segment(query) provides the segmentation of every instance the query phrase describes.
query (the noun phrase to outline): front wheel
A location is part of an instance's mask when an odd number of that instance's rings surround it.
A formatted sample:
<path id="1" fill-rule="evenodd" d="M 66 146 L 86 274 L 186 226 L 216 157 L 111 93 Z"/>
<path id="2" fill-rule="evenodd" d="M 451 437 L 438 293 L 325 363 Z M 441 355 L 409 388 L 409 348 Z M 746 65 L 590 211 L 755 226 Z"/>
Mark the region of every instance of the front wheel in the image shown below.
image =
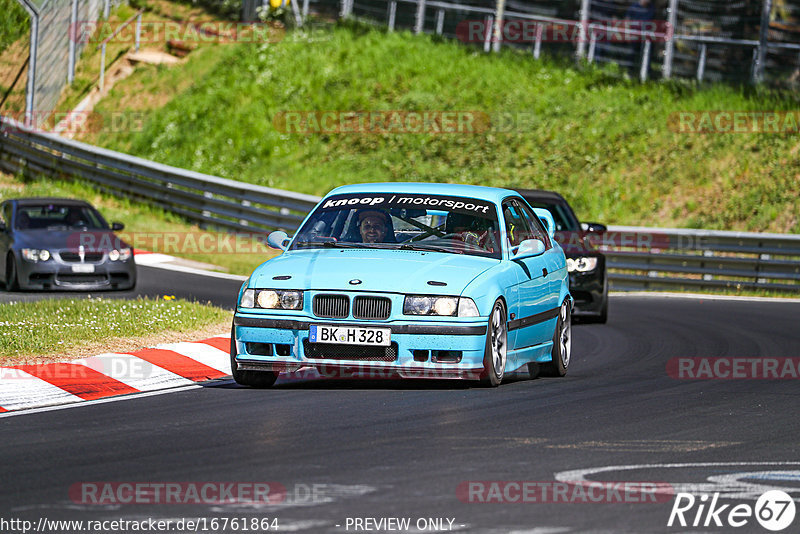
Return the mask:
<path id="1" fill-rule="evenodd" d="M 543 365 L 542 373 L 551 376 L 562 377 L 566 375 L 571 356 L 571 317 L 569 301 L 565 300 L 562 304 L 559 313 L 558 319 L 553 338 L 552 361 Z"/>
<path id="2" fill-rule="evenodd" d="M 507 357 L 507 329 L 506 312 L 502 300 L 498 299 L 494 305 L 488 323 L 488 329 L 486 339 L 485 353 L 483 362 L 484 368 L 481 378 L 481 384 L 487 387 L 496 387 L 502 382 L 506 365 Z"/>
<path id="3" fill-rule="evenodd" d="M 230 356 L 232 376 L 237 384 L 258 388 L 266 388 L 272 386 L 278 378 L 279 373 L 270 371 L 259 371 L 239 370 L 237 365 L 236 358 L 237 353 L 236 349 L 235 334 L 234 327 L 232 327 L 231 332 Z"/>
<path id="4" fill-rule="evenodd" d="M 7 291 L 17 291 L 20 289 L 16 266 L 16 262 L 13 255 L 9 254 L 7 259 L 6 272 L 6 278 L 5 285 Z"/>

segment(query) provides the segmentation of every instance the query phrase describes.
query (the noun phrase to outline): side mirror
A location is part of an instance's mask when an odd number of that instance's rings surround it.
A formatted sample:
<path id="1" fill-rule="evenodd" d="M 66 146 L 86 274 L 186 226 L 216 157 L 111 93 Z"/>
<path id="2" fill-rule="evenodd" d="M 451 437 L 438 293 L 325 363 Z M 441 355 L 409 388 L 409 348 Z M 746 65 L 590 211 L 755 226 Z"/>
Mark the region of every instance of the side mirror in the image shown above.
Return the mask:
<path id="1" fill-rule="evenodd" d="M 554 240 L 555 232 L 555 222 L 553 217 L 549 210 L 542 208 L 534 208 L 534 211 L 537 217 L 543 222 L 546 229 L 550 238 Z"/>
<path id="2" fill-rule="evenodd" d="M 594 233 L 601 233 L 607 231 L 607 226 L 599 223 L 589 222 L 581 223 L 582 230 Z"/>
<path id="3" fill-rule="evenodd" d="M 519 246 L 512 248 L 512 254 L 511 258 L 512 260 L 538 256 L 544 253 L 546 248 L 544 243 L 538 239 L 529 239 L 521 242 Z"/>
<path id="4" fill-rule="evenodd" d="M 125 227 L 126 226 L 122 223 L 118 222 L 112 222 L 111 226 L 111 230 L 116 232 L 117 231 L 122 231 Z"/>
<path id="5" fill-rule="evenodd" d="M 285 251 L 287 248 L 290 240 L 286 232 L 282 231 L 274 231 L 268 235 L 267 244 L 272 248 L 281 250 Z"/>

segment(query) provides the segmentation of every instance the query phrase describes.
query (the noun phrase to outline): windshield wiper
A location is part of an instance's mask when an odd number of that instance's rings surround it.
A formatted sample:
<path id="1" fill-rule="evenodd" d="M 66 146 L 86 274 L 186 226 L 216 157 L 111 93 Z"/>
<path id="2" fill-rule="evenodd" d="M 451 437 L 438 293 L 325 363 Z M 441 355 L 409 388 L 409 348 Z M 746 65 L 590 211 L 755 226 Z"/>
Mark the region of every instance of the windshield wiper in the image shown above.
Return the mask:
<path id="1" fill-rule="evenodd" d="M 463 251 L 457 248 L 438 245 L 419 243 L 405 243 L 400 246 L 399 249 L 404 250 L 429 251 L 434 251 L 438 252 L 463 254 Z"/>

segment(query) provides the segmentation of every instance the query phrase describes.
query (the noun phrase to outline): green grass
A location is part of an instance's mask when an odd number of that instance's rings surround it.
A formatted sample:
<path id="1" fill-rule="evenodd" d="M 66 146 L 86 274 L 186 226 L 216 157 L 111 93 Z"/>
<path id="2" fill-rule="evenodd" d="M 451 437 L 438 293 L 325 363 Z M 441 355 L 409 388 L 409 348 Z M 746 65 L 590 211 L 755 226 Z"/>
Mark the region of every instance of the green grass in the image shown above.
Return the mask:
<path id="1" fill-rule="evenodd" d="M 581 218 L 609 223 L 800 233 L 800 142 L 795 135 L 689 135 L 673 133 L 666 124 L 671 113 L 684 110 L 789 110 L 798 107 L 795 101 L 775 93 L 719 85 L 698 87 L 684 83 L 635 83 L 611 69 L 578 68 L 568 62 L 550 59 L 535 61 L 526 53 L 509 50 L 490 56 L 463 45 L 434 38 L 347 25 L 307 40 L 299 31 L 275 45 L 215 46 L 203 60 L 210 66 L 212 56 L 217 60 L 208 73 L 185 90 L 171 94 L 167 105 L 150 110 L 143 131 L 104 136 L 96 140 L 106 146 L 177 166 L 248 182 L 321 195 L 339 184 L 375 181 L 422 181 L 554 189 L 567 195 Z M 280 112 L 293 110 L 464 110 L 532 116 L 517 132 L 458 135 L 385 134 L 377 135 L 304 135 L 279 133 L 272 120 Z M 123 85 L 100 105 L 107 110 L 127 110 Z M 148 71 L 148 86 L 158 86 L 158 80 L 178 77 L 181 70 L 165 73 Z M 193 69 L 191 60 L 177 69 Z"/>
<path id="2" fill-rule="evenodd" d="M 0 52 L 4 51 L 9 45 L 30 31 L 30 21 L 26 12 L 17 0 L 0 0 L 0 13 L 4 13 L 0 19 Z"/>
<path id="3" fill-rule="evenodd" d="M 249 275 L 257 265 L 276 255 L 276 251 L 268 250 L 263 246 L 249 239 L 241 239 L 242 253 L 228 253 L 229 248 L 207 246 L 203 248 L 190 246 L 192 242 L 183 237 L 190 233 L 199 237 L 200 232 L 207 233 L 197 226 L 188 223 L 178 216 L 150 206 L 123 198 L 99 192 L 88 183 L 77 181 L 56 181 L 47 179 L 27 180 L 0 174 L 0 201 L 10 198 L 29 197 L 66 197 L 83 199 L 94 205 L 108 221 L 118 221 L 125 224 L 125 229 L 121 234 L 124 239 L 127 235 L 138 236 L 142 239 L 129 241 L 136 247 L 141 242 L 147 244 L 168 244 L 165 236 L 176 235 L 184 246 L 157 247 L 153 246 L 139 247 L 155 252 L 161 252 L 187 259 L 217 266 L 220 270 L 234 274 Z M 223 243 L 230 236 L 220 232 L 209 232 L 212 238 L 206 243 Z"/>
<path id="4" fill-rule="evenodd" d="M 230 320 L 230 312 L 210 305 L 190 302 L 183 300 L 158 300 L 148 299 L 126 300 L 93 298 L 89 299 L 56 299 L 33 302 L 19 302 L 0 305 L 0 362 L 18 357 L 54 354 L 115 338 L 129 339 L 167 332 L 188 333 Z"/>

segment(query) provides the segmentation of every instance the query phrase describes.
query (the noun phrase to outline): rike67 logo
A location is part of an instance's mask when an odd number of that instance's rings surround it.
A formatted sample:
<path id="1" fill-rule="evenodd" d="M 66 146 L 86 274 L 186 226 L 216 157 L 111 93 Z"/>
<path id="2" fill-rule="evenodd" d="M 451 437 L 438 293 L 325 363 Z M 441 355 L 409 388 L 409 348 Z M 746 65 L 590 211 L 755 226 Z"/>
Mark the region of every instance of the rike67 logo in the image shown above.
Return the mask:
<path id="1" fill-rule="evenodd" d="M 796 509 L 795 503 L 790 495 L 780 490 L 771 490 L 764 493 L 756 500 L 755 505 L 747 504 L 719 504 L 720 494 L 716 492 L 712 495 L 704 494 L 697 496 L 690 493 L 677 493 L 667 525 L 685 527 L 689 526 L 710 528 L 715 527 L 738 528 L 750 525 L 755 521 L 764 528 L 771 531 L 781 531 L 789 527 L 795 519 Z"/>

